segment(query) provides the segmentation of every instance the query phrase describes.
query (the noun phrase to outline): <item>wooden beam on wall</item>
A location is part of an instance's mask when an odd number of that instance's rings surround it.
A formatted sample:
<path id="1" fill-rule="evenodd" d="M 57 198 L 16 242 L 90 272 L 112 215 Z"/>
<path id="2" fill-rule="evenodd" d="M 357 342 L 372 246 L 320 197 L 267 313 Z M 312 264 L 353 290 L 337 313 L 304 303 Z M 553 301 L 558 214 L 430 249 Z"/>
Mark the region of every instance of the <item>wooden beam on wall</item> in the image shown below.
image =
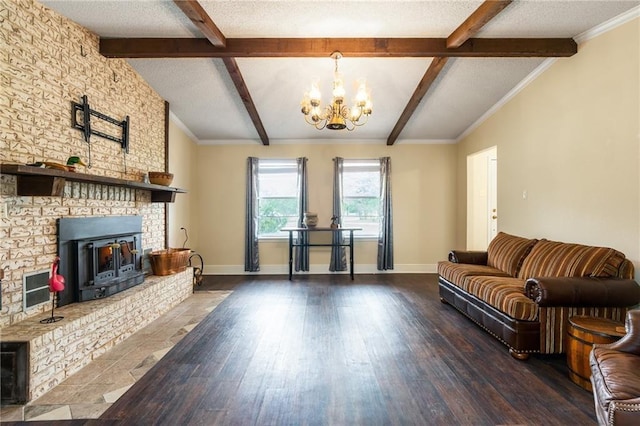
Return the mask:
<path id="1" fill-rule="evenodd" d="M 258 57 L 328 57 L 336 50 L 342 52 L 345 57 L 537 57 L 568 57 L 577 53 L 577 44 L 572 38 L 516 38 L 494 39 L 472 38 L 463 43 L 460 47 L 449 49 L 445 38 L 227 38 L 226 48 L 214 47 L 206 38 L 100 38 L 100 53 L 106 57 L 121 58 L 189 58 Z"/>
<path id="2" fill-rule="evenodd" d="M 512 3 L 512 0 L 492 0 L 490 1 L 486 1 L 481 5 L 455 30 L 448 36 L 446 44 L 447 48 L 456 48 L 460 46 L 470 38 L 474 36 L 480 29 L 510 4 Z"/>
<path id="3" fill-rule="evenodd" d="M 169 124 L 170 116 L 170 105 L 168 101 L 164 101 L 164 106 L 164 171 L 169 173 L 169 155 L 170 143 L 169 132 L 170 122 Z M 165 215 L 164 222 L 164 240 L 165 248 L 169 248 L 169 229 L 170 217 L 169 206 L 164 202 L 164 211 Z"/>
<path id="4" fill-rule="evenodd" d="M 449 58 L 443 57 L 435 57 L 431 64 L 423 76 L 412 96 L 387 140 L 387 145 L 393 145 L 401 132 L 411 117 L 417 107 L 435 80 L 446 63 Z"/>
<path id="5" fill-rule="evenodd" d="M 254 103 L 245 83 L 236 61 L 234 58 L 228 58 L 224 57 L 223 61 L 245 106 L 260 138 L 263 145 L 269 145 L 269 139 L 258 113 Z"/>

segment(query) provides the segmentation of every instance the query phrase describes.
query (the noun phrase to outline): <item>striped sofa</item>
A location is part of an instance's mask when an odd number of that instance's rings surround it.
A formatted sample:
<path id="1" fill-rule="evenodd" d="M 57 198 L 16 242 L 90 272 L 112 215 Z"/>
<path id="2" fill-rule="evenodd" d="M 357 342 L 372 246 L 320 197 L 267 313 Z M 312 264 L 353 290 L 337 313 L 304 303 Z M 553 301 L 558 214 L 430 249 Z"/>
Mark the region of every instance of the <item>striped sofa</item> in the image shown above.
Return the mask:
<path id="1" fill-rule="evenodd" d="M 620 252 L 610 248 L 524 238 L 501 232 L 491 242 L 486 252 L 450 251 L 449 260 L 438 263 L 440 300 L 456 308 L 505 344 L 516 359 L 526 360 L 530 353 L 565 353 L 565 337 L 569 317 L 576 315 L 587 315 L 607 318 L 623 322 L 627 311 L 640 302 L 640 287 L 633 279 L 634 265 Z"/>

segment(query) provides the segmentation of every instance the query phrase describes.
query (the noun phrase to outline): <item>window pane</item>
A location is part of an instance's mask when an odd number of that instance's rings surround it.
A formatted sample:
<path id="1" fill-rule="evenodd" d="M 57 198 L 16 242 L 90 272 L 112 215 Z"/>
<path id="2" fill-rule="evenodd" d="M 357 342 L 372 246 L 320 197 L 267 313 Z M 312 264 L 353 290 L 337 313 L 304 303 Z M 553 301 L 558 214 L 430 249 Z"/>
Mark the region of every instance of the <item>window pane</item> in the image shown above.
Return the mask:
<path id="1" fill-rule="evenodd" d="M 379 227 L 380 185 L 380 171 L 379 162 L 375 160 L 344 160 L 343 177 L 342 225 L 363 228 L 357 235 L 366 236 L 377 236 Z"/>
<path id="2" fill-rule="evenodd" d="M 343 201 L 343 215 L 365 217 L 378 217 L 379 207 L 379 197 L 373 198 L 349 198 L 345 197 Z"/>
<path id="3" fill-rule="evenodd" d="M 290 173 L 279 173 L 259 174 L 259 189 L 260 197 L 278 197 L 295 196 L 297 187 L 297 178 L 295 170 Z"/>
<path id="4" fill-rule="evenodd" d="M 299 217 L 297 199 L 297 168 L 295 160 L 260 160 L 259 164 L 258 187 L 258 233 L 260 237 L 287 236 L 279 230 L 287 226 L 296 226 Z"/>
<path id="5" fill-rule="evenodd" d="M 298 216 L 297 209 L 297 200 L 294 198 L 261 198 L 259 201 L 259 212 L 260 216 Z"/>
<path id="6" fill-rule="evenodd" d="M 345 171 L 343 181 L 343 189 L 345 197 L 364 196 L 375 197 L 379 197 L 380 187 L 380 181 L 379 183 L 380 176 L 379 171 L 373 172 L 353 172 Z"/>

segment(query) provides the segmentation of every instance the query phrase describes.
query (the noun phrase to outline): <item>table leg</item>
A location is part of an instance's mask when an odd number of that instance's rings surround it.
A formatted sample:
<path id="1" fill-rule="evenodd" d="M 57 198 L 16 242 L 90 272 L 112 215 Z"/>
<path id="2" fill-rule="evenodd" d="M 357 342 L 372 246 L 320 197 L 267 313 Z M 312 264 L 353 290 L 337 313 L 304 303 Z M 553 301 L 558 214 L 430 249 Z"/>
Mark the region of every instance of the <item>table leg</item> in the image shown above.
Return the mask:
<path id="1" fill-rule="evenodd" d="M 353 250 L 353 243 L 354 245 L 353 236 L 353 230 L 350 230 L 350 240 L 349 244 L 350 252 L 350 274 L 351 280 L 354 280 L 354 262 L 353 255 L 354 257 Z"/>
<path id="2" fill-rule="evenodd" d="M 289 231 L 289 280 L 292 280 L 293 264 L 293 231 Z"/>

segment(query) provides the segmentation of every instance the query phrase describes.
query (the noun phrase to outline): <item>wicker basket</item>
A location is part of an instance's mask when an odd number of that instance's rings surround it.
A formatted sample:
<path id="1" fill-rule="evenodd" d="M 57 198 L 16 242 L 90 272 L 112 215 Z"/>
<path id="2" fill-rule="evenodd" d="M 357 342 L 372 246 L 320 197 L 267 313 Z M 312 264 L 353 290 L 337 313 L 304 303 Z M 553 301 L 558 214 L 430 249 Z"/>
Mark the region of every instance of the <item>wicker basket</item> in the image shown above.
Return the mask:
<path id="1" fill-rule="evenodd" d="M 172 183 L 173 177 L 174 177 L 172 173 L 164 172 L 159 172 L 150 171 L 148 174 L 150 183 L 159 185 L 168 186 Z"/>
<path id="2" fill-rule="evenodd" d="M 187 266 L 190 253 L 190 249 L 186 248 L 168 248 L 170 249 L 154 251 L 149 254 L 154 275 L 164 276 L 173 274 L 184 271 Z"/>

